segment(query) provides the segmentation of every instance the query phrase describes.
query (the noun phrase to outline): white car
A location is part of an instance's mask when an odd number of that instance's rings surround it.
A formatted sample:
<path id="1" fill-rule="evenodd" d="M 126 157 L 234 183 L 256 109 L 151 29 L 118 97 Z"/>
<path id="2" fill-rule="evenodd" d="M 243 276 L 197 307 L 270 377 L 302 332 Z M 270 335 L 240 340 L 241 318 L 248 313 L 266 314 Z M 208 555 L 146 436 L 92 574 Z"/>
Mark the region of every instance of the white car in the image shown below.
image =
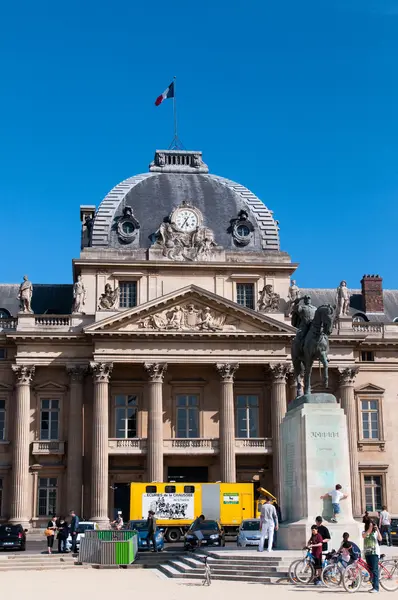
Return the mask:
<path id="1" fill-rule="evenodd" d="M 243 520 L 239 528 L 237 539 L 237 546 L 241 547 L 252 546 L 258 546 L 260 541 L 261 534 L 260 529 L 260 519 L 247 519 Z"/>
<path id="2" fill-rule="evenodd" d="M 77 551 L 80 546 L 80 541 L 85 535 L 85 531 L 90 530 L 98 530 L 98 524 L 94 522 L 86 521 L 80 521 L 77 535 L 76 544 Z M 66 546 L 67 550 L 70 551 L 72 547 L 72 539 L 71 534 L 68 535 Z"/>

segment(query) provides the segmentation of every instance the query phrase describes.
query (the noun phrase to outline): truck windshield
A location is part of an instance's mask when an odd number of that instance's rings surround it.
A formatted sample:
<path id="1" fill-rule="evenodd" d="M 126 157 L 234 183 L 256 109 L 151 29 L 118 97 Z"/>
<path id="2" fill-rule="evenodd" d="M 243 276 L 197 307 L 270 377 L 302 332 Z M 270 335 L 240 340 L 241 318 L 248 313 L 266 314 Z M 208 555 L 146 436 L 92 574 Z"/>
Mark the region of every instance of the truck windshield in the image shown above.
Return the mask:
<path id="1" fill-rule="evenodd" d="M 260 529 L 260 525 L 259 521 L 244 521 L 242 524 L 241 529 L 245 531 L 257 531 Z"/>

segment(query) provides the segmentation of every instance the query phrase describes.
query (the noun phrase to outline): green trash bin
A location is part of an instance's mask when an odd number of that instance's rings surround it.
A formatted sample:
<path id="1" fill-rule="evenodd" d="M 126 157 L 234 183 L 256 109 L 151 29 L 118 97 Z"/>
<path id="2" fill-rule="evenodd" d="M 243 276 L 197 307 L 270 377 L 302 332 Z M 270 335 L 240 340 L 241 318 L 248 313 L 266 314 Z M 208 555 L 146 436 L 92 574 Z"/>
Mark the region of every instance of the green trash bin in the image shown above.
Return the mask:
<path id="1" fill-rule="evenodd" d="M 136 557 L 137 551 L 137 536 L 133 536 L 128 539 L 120 541 L 108 541 L 100 540 L 100 565 L 129 565 L 133 563 Z"/>

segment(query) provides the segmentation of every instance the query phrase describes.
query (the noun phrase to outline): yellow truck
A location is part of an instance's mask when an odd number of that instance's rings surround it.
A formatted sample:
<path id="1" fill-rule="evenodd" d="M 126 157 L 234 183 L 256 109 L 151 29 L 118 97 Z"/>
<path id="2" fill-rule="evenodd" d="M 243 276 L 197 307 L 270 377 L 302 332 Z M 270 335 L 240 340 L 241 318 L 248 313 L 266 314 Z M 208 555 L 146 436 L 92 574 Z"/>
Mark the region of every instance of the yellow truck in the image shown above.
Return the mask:
<path id="1" fill-rule="evenodd" d="M 217 520 L 223 527 L 227 534 L 236 533 L 243 519 L 259 518 L 260 501 L 255 501 L 253 483 L 130 483 L 130 520 L 139 520 L 147 518 L 148 510 L 154 510 L 158 526 L 164 530 L 166 540 L 170 542 L 177 542 L 185 532 L 196 517 L 202 514 L 208 519 Z M 260 488 L 260 494 L 265 493 L 274 499 L 273 495 Z"/>

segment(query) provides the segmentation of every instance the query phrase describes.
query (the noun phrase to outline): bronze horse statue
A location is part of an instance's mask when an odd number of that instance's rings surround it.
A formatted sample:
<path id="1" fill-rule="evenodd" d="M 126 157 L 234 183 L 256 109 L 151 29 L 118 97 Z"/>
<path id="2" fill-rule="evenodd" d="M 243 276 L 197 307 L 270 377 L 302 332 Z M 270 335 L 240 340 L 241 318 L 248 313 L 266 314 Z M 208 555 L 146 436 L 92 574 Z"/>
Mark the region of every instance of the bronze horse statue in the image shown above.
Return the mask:
<path id="1" fill-rule="evenodd" d="M 297 386 L 297 396 L 302 395 L 302 379 L 304 376 L 304 394 L 311 394 L 311 376 L 313 364 L 315 360 L 319 360 L 322 364 L 324 368 L 323 375 L 323 382 L 326 389 L 328 386 L 328 353 L 329 347 L 328 336 L 332 333 L 334 316 L 334 308 L 329 304 L 318 307 L 304 339 L 298 334 L 293 340 L 291 353 L 293 365 Z"/>

